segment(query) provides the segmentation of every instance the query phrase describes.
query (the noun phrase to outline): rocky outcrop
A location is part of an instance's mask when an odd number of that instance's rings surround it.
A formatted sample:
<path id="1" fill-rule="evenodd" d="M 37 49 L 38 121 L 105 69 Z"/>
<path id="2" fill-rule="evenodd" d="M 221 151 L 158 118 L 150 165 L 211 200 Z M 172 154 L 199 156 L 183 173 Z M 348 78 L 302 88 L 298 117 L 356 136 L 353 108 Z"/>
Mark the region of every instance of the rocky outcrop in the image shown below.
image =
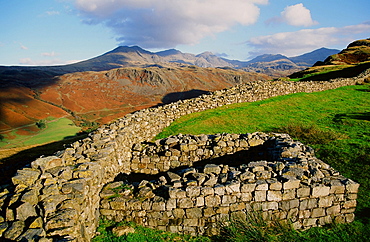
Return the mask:
<path id="1" fill-rule="evenodd" d="M 180 137 L 170 137 L 164 141 L 159 141 L 166 150 L 163 157 L 152 161 L 149 156 L 139 156 L 144 149 L 140 145 L 152 140 L 160 131 L 174 120 L 186 114 L 239 102 L 250 102 L 291 93 L 320 91 L 363 82 L 370 75 L 368 71 L 355 78 L 315 82 L 300 82 L 266 81 L 252 82 L 187 100 L 183 100 L 155 108 L 146 109 L 130 114 L 108 125 L 104 125 L 84 139 L 76 142 L 53 156 L 41 157 L 19 171 L 12 179 L 12 183 L 1 187 L 0 194 L 0 238 L 20 240 L 61 241 L 65 240 L 80 241 L 88 241 L 94 236 L 100 213 L 100 199 L 103 187 L 114 180 L 120 174 L 130 174 L 139 173 L 155 175 L 183 165 L 190 166 L 195 160 L 180 155 L 187 152 L 199 155 L 199 160 L 207 159 L 208 155 L 220 155 L 232 153 L 247 143 L 247 147 L 262 145 L 271 138 L 264 134 L 256 134 L 234 137 L 235 141 L 213 140 L 217 145 L 211 149 L 206 147 L 198 152 L 198 142 L 187 141 L 183 146 L 175 140 Z M 257 177 L 275 178 L 283 185 L 283 189 L 290 189 L 295 195 L 290 195 L 294 205 L 285 205 L 290 201 L 283 199 L 279 201 L 270 199 L 280 199 L 281 189 L 274 190 L 268 185 L 262 185 L 263 189 L 251 191 L 252 201 L 257 202 L 256 192 L 268 195 L 266 206 L 271 202 L 272 208 L 282 209 L 287 206 L 296 214 L 296 203 L 305 204 L 296 198 L 299 189 L 309 185 L 310 193 L 306 202 L 312 198 L 312 204 L 320 203 L 319 199 L 327 195 L 332 197 L 331 186 L 338 186 L 338 196 L 350 195 L 344 200 L 330 201 L 323 207 L 318 206 L 317 217 L 310 217 L 314 211 L 315 206 L 302 210 L 301 217 L 314 219 L 307 221 L 305 226 L 313 226 L 320 222 L 321 216 L 333 215 L 332 219 L 339 217 L 345 221 L 351 221 L 356 191 L 358 184 L 345 179 L 321 162 L 307 157 L 307 164 L 284 163 L 284 168 L 297 168 L 290 174 L 295 177 L 302 168 L 302 179 L 293 181 L 290 188 L 284 187 L 284 177 L 273 166 L 281 166 L 274 157 L 269 160 L 249 167 L 248 164 L 228 165 L 227 174 L 233 170 L 236 179 L 258 183 Z M 223 184 L 232 181 L 222 173 L 226 166 L 209 162 L 213 165 L 195 171 L 206 176 L 203 184 L 215 185 L 221 178 Z M 284 150 L 279 156 L 287 158 L 300 157 L 301 151 L 312 152 L 304 148 L 298 148 L 276 144 Z M 179 179 L 181 185 L 187 177 L 172 171 L 175 180 Z M 228 197 L 228 204 L 236 204 L 239 198 L 236 194 L 235 197 Z M 185 199 L 182 207 L 186 210 L 193 200 Z M 199 145 L 208 141 L 212 137 L 199 137 Z M 313 181 L 314 186 L 305 183 L 303 175 Z M 332 184 L 325 178 L 339 175 L 332 179 L 340 181 Z M 165 157 L 178 157 L 179 162 L 173 162 Z M 277 191 L 269 196 L 266 187 L 270 190 Z M 237 188 L 226 196 L 234 196 L 232 192 L 239 193 Z M 157 150 L 156 146 L 148 145 L 148 149 Z M 321 180 L 315 181 L 311 179 L 317 175 Z M 164 201 L 156 207 L 161 211 Z M 180 144 L 180 149 L 176 148 L 170 144 Z M 219 168 L 221 173 L 212 176 L 211 173 L 218 173 Z M 228 147 L 239 147 L 234 150 Z M 290 211 L 284 209 L 283 214 Z M 214 187 L 209 187 L 215 192 Z"/>

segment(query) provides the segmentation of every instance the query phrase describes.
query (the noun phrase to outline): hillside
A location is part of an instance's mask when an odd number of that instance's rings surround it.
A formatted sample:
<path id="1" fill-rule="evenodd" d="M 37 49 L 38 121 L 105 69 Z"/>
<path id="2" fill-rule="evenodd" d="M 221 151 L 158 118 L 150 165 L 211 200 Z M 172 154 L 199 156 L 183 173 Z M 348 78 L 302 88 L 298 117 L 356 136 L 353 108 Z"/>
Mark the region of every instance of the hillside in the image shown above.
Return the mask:
<path id="1" fill-rule="evenodd" d="M 340 52 L 338 54 L 334 54 L 328 57 L 323 61 L 316 62 L 314 66 L 293 74 L 288 77 L 292 78 L 303 78 L 303 80 L 323 80 L 338 77 L 338 76 L 345 77 L 352 77 L 357 75 L 366 69 L 370 68 L 370 39 L 365 39 L 363 40 L 358 40 L 351 43 L 344 49 Z"/>
<path id="2" fill-rule="evenodd" d="M 24 73 L 9 75 L 3 71 L 0 80 L 1 85 L 0 92 L 1 98 L 0 117 L 0 131 L 5 131 L 27 125 L 34 125 L 39 120 L 51 117 L 55 118 L 68 117 L 78 125 L 89 126 L 92 122 L 105 123 L 139 109 L 197 96 L 204 93 L 229 87 L 245 82 L 259 80 L 268 80 L 269 76 L 241 71 L 209 68 L 200 68 L 193 66 L 187 67 L 172 67 L 122 68 L 98 72 L 83 72 L 71 73 L 54 77 L 38 71 L 37 74 L 28 76 Z M 29 126 L 23 129 L 28 130 Z"/>

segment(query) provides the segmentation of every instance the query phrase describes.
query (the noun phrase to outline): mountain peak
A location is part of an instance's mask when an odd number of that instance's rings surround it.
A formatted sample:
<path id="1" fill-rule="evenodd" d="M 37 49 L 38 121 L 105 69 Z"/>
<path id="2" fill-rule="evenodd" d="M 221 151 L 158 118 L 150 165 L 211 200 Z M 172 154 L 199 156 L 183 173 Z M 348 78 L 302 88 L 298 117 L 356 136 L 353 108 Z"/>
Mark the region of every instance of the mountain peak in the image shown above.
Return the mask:
<path id="1" fill-rule="evenodd" d="M 107 53 L 124 53 L 137 52 L 149 54 L 153 54 L 152 53 L 146 50 L 145 50 L 138 46 L 120 46 L 116 48 L 109 52 Z"/>
<path id="2" fill-rule="evenodd" d="M 162 51 L 161 51 L 154 53 L 156 54 L 163 57 L 172 55 L 181 54 L 182 54 L 182 52 L 176 49 L 170 49 Z"/>

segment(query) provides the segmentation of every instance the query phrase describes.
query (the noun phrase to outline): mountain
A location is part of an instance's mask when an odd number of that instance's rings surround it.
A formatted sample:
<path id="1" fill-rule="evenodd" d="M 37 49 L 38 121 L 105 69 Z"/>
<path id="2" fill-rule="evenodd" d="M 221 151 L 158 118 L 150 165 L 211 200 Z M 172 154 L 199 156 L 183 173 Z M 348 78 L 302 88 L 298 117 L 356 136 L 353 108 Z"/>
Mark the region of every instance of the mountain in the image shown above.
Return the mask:
<path id="1" fill-rule="evenodd" d="M 291 78 L 303 78 L 303 80 L 308 80 L 312 81 L 317 80 L 328 80 L 339 76 L 344 78 L 348 77 L 352 77 L 358 75 L 365 70 L 370 68 L 370 38 L 368 39 L 358 40 L 351 43 L 344 49 L 338 53 L 333 54 L 328 57 L 323 61 L 317 61 L 313 66 L 301 71 L 294 73 L 289 76 Z"/>
<path id="2" fill-rule="evenodd" d="M 46 69 L 21 69 L 0 67 L 0 132 L 33 124 L 40 119 L 68 117 L 78 124 L 82 122 L 89 123 L 94 122 L 105 123 L 139 109 L 182 99 L 193 97 L 207 92 L 226 88 L 246 82 L 258 80 L 270 80 L 267 75 L 246 72 L 239 70 L 226 70 L 218 68 L 202 68 L 194 66 L 166 66 L 154 65 L 146 68 L 136 67 L 119 68 L 103 71 L 92 71 L 69 73 L 56 76 Z M 129 55 L 136 56 L 140 54 L 144 60 L 152 55 L 133 51 Z M 109 56 L 113 59 L 117 56 L 112 52 Z"/>
<path id="3" fill-rule="evenodd" d="M 337 65 L 354 64 L 367 61 L 370 61 L 370 38 L 366 39 L 364 39 L 355 41 L 349 44 L 346 49 L 344 49 L 340 52 L 329 56 L 322 62 L 317 64 L 320 65 Z"/>
<path id="4" fill-rule="evenodd" d="M 40 119 L 50 116 L 59 117 L 72 115 L 72 119 L 78 117 L 82 120 L 90 121 L 105 122 L 136 109 L 153 105 L 170 100 L 176 97 L 186 98 L 198 92 L 193 90 L 211 91 L 228 87 L 243 82 L 253 80 L 267 80 L 273 77 L 286 76 L 295 71 L 301 70 L 328 51 L 324 48 L 299 56 L 290 58 L 283 55 L 262 55 L 248 61 L 229 60 L 218 56 L 210 52 L 205 52 L 198 55 L 191 54 L 172 49 L 154 53 L 143 49 L 137 46 L 121 46 L 94 58 L 76 63 L 62 66 L 10 67 L 0 66 L 0 131 L 31 124 Z M 217 68 L 208 70 L 198 67 Z M 109 111 L 102 112 L 106 107 Z"/>
<path id="5" fill-rule="evenodd" d="M 314 65 L 317 61 L 322 61 L 324 60 L 329 56 L 336 54 L 340 51 L 336 49 L 321 48 L 299 56 L 293 57 L 288 58 L 298 65 L 306 66 L 310 66 Z"/>

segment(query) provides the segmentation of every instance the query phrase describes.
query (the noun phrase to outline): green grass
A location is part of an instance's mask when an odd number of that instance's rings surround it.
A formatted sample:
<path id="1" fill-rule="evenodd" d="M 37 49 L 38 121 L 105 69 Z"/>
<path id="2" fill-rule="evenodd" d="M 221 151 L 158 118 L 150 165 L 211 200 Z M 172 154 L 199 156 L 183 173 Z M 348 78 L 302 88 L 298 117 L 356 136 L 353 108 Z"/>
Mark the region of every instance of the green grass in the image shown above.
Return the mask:
<path id="1" fill-rule="evenodd" d="M 46 119 L 50 121 L 45 121 L 45 128 L 41 129 L 36 133 L 32 135 L 22 135 L 16 134 L 16 129 L 10 133 L 16 137 L 13 139 L 4 139 L 0 144 L 0 148 L 10 148 L 26 146 L 43 144 L 56 141 L 62 140 L 68 137 L 75 136 L 82 128 L 75 126 L 73 122 L 69 119 L 65 118 L 59 118 L 61 119 L 54 120 Z"/>
<path id="2" fill-rule="evenodd" d="M 162 231 L 154 229 L 146 228 L 142 226 L 135 225 L 134 223 L 124 222 L 117 223 L 109 220 L 101 220 L 100 225 L 97 231 L 99 235 L 93 238 L 91 242 L 152 242 L 175 241 L 200 242 L 208 242 L 212 241 L 209 238 L 201 236 L 195 237 L 188 235 L 179 234 Z M 119 226 L 127 226 L 131 227 L 135 229 L 135 233 L 129 233 L 125 235 L 118 237 L 112 232 L 112 228 Z"/>
<path id="3" fill-rule="evenodd" d="M 261 242 L 294 242 L 298 241 L 303 242 L 316 242 L 320 241 L 325 242 L 330 241 L 334 242 L 351 241 L 367 241 L 370 236 L 370 230 L 363 224 L 357 221 L 350 224 L 332 224 L 325 227 L 317 227 L 302 231 L 298 231 L 293 229 L 290 223 L 279 221 L 267 221 L 263 220 L 261 215 L 257 211 L 257 213 L 248 214 L 247 219 L 237 219 L 231 220 L 229 224 L 221 225 L 221 234 L 213 238 L 214 241 L 221 242 L 242 242 L 246 241 Z"/>

